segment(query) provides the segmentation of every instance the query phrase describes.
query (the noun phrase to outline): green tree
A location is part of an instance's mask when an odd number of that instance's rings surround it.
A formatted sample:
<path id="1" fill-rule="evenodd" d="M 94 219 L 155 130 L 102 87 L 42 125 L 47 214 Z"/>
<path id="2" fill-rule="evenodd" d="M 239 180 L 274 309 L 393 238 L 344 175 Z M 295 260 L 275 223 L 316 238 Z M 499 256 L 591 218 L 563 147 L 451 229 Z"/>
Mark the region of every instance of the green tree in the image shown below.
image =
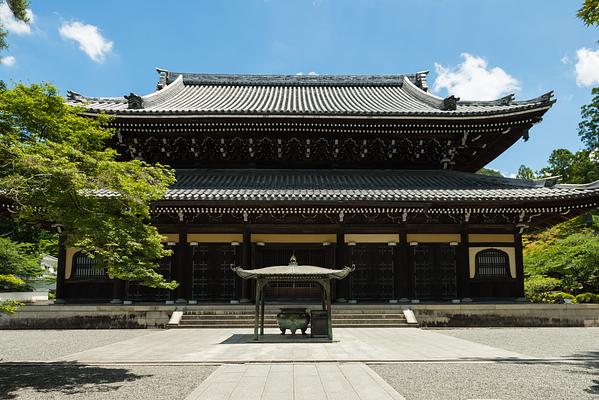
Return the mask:
<path id="1" fill-rule="evenodd" d="M 579 135 L 587 150 L 593 152 L 598 151 L 599 147 L 599 87 L 597 87 L 592 89 L 593 98 L 590 104 L 584 105 L 581 108 L 581 113 L 582 119 L 579 125 Z"/>
<path id="2" fill-rule="evenodd" d="M 576 184 L 593 182 L 599 179 L 599 163 L 593 157 L 590 151 L 584 149 L 573 154 L 570 150 L 564 149 L 556 149 L 551 154 L 548 161 L 548 166 L 539 171 L 541 176 L 560 176 L 563 183 L 572 183 Z"/>
<path id="3" fill-rule="evenodd" d="M 44 269 L 41 267 L 39 258 L 31 252 L 31 246 L 27 244 L 17 243 L 9 239 L 0 237 L 0 291 L 23 291 L 30 290 L 29 281 L 40 276 L 44 273 Z M 13 301 L 0 302 L 0 313 L 13 313 L 21 303 Z"/>
<path id="4" fill-rule="evenodd" d="M 29 19 L 27 14 L 27 10 L 29 6 L 28 0 L 5 0 L 0 2 L 0 4 L 6 3 L 12 12 L 15 18 L 21 21 L 28 23 Z M 7 32 L 4 28 L 0 22 L 0 51 L 5 50 L 8 46 L 6 39 L 7 35 Z"/>
<path id="5" fill-rule="evenodd" d="M 482 175 L 489 176 L 503 177 L 503 176 L 499 171 L 491 169 L 485 168 L 481 168 L 480 170 L 475 173 Z"/>
<path id="6" fill-rule="evenodd" d="M 0 277 L 8 275 L 13 275 L 25 281 L 39 277 L 44 273 L 44 269 L 40 264 L 40 260 L 38 256 L 32 252 L 32 246 L 24 243 L 18 243 L 6 238 L 0 238 Z"/>
<path id="7" fill-rule="evenodd" d="M 516 178 L 520 179 L 531 180 L 535 179 L 536 177 L 532 169 L 524 165 L 521 165 L 518 170 L 516 177 Z"/>
<path id="8" fill-rule="evenodd" d="M 585 0 L 582 7 L 578 10 L 577 15 L 587 26 L 599 25 L 599 0 Z"/>
<path id="9" fill-rule="evenodd" d="M 106 128 L 110 118 L 101 114 L 97 119 L 80 116 L 82 110 L 66 105 L 54 86 L 47 84 L 18 85 L 9 90 L 0 91 L 0 161 L 0 190 L 8 201 L 13 203 L 17 210 L 13 217 L 16 223 L 47 227 L 51 224 L 60 226 L 69 246 L 78 247 L 91 256 L 98 259 L 111 277 L 126 280 L 136 280 L 145 285 L 173 289 L 177 282 L 166 282 L 156 270 L 160 258 L 172 254 L 161 245 L 162 238 L 155 227 L 150 224 L 150 203 L 164 196 L 169 185 L 174 182 L 174 172 L 169 168 L 158 164 L 151 165 L 139 160 L 117 161 L 118 153 L 105 144 L 114 135 L 113 130 Z"/>
<path id="10" fill-rule="evenodd" d="M 549 277 L 561 280 L 559 288 L 577 293 L 590 292 L 595 293 L 599 292 L 599 212 L 594 211 L 557 225 L 546 230 L 534 233 L 524 238 L 524 265 L 527 281 L 537 277 Z"/>

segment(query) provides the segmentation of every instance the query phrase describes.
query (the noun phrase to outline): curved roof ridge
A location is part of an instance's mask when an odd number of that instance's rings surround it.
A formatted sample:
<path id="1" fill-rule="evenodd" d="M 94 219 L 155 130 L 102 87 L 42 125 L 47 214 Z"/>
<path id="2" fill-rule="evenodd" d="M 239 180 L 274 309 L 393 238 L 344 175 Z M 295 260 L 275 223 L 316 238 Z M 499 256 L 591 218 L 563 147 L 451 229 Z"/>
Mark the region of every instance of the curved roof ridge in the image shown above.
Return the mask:
<path id="1" fill-rule="evenodd" d="M 554 94 L 554 91 L 549 91 L 537 97 L 531 99 L 525 100 L 513 101 L 512 104 L 524 104 L 541 103 L 554 104 L 557 100 L 553 98 Z"/>
<path id="2" fill-rule="evenodd" d="M 180 92 L 184 87 L 184 83 L 183 76 L 179 75 L 172 83 L 166 85 L 161 89 L 155 91 L 147 95 L 141 97 L 143 101 L 144 108 L 148 108 L 167 101 L 172 98 Z"/>
<path id="3" fill-rule="evenodd" d="M 394 74 L 372 75 L 350 74 L 326 75 L 254 74 L 223 74 L 201 73 L 173 72 L 163 69 L 157 69 L 160 75 L 158 87 L 172 83 L 179 75 L 183 76 L 184 84 L 189 85 L 236 85 L 259 86 L 396 86 L 401 87 L 405 77 L 420 88 L 428 87 L 426 80 L 426 72 L 419 72 L 415 74 Z"/>
<path id="4" fill-rule="evenodd" d="M 89 96 L 83 95 L 77 92 L 68 90 L 66 95 L 68 102 L 79 103 L 91 102 L 102 103 L 125 103 L 128 101 L 123 97 L 99 97 Z"/>
<path id="5" fill-rule="evenodd" d="M 462 100 L 458 101 L 458 105 L 462 105 L 475 106 L 477 105 L 484 106 L 488 105 L 491 106 L 524 105 L 540 103 L 554 104 L 556 101 L 553 97 L 554 91 L 549 91 L 537 97 L 531 99 L 523 100 L 515 100 L 515 94 L 511 93 L 507 95 L 497 99 L 491 100 Z"/>
<path id="6" fill-rule="evenodd" d="M 428 92 L 419 87 L 406 77 L 404 77 L 403 84 L 403 89 L 417 100 L 418 100 L 428 105 L 441 110 L 443 109 L 443 99 Z"/>
<path id="7" fill-rule="evenodd" d="M 583 189 L 599 189 L 599 180 L 597 180 L 592 182 L 581 184 L 576 184 L 560 183 L 555 185 L 555 187 L 562 188 Z"/>

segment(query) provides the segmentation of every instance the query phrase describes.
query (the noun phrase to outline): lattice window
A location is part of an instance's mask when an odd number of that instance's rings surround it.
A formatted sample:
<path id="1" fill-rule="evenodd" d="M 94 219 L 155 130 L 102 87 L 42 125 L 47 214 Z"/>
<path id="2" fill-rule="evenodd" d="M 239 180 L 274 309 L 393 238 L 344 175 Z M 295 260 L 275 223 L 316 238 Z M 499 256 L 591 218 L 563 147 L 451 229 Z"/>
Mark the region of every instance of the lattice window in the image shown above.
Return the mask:
<path id="1" fill-rule="evenodd" d="M 476 277 L 481 278 L 506 278 L 510 277 L 509 270 L 509 258 L 506 252 L 496 249 L 489 249 L 480 251 L 476 255 Z"/>
<path id="2" fill-rule="evenodd" d="M 92 258 L 81 252 L 77 252 L 73 257 L 72 263 L 73 271 L 72 275 L 72 279 L 83 280 L 101 280 L 108 279 L 108 277 L 105 269 L 98 266 L 98 259 Z"/>

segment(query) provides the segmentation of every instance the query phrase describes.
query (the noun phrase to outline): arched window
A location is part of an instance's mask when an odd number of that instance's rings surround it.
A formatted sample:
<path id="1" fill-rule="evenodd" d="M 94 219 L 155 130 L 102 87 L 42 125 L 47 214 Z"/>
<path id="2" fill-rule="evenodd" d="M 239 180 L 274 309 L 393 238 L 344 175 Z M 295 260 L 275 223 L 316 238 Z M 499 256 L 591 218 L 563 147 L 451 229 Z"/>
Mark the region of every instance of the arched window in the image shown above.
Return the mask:
<path id="1" fill-rule="evenodd" d="M 487 249 L 481 251 L 476 254 L 476 277 L 481 278 L 510 278 L 509 265 L 509 258 L 506 252 L 496 249 Z"/>
<path id="2" fill-rule="evenodd" d="M 81 252 L 77 252 L 73 257 L 73 261 L 72 266 L 73 268 L 72 279 L 86 280 L 91 279 L 96 280 L 100 279 L 102 280 L 108 278 L 105 269 L 98 267 L 98 262 L 96 259 L 88 257 L 87 255 Z"/>

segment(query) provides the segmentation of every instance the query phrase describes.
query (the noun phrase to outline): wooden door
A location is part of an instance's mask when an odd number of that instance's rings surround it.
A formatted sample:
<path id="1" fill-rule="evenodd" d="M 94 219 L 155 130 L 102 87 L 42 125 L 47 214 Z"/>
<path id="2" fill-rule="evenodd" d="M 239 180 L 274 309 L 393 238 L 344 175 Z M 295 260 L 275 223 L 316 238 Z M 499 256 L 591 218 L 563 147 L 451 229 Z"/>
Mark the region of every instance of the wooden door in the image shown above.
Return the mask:
<path id="1" fill-rule="evenodd" d="M 424 300 L 447 300 L 457 298 L 456 267 L 456 246 L 434 244 L 413 246 L 414 284 L 414 298 Z"/>
<path id="2" fill-rule="evenodd" d="M 239 265 L 237 246 L 232 246 L 229 244 L 200 244 L 196 246 L 192 246 L 192 269 L 193 273 L 192 284 L 192 299 L 197 300 L 201 300 L 228 301 L 236 298 L 236 284 L 237 280 L 235 274 L 231 269 L 231 265 Z"/>
<path id="3" fill-rule="evenodd" d="M 394 247 L 383 244 L 369 244 L 349 246 L 349 256 L 350 264 L 355 265 L 355 269 L 350 275 L 350 290 L 352 299 L 363 300 L 383 300 L 387 301 L 394 298 Z"/>

